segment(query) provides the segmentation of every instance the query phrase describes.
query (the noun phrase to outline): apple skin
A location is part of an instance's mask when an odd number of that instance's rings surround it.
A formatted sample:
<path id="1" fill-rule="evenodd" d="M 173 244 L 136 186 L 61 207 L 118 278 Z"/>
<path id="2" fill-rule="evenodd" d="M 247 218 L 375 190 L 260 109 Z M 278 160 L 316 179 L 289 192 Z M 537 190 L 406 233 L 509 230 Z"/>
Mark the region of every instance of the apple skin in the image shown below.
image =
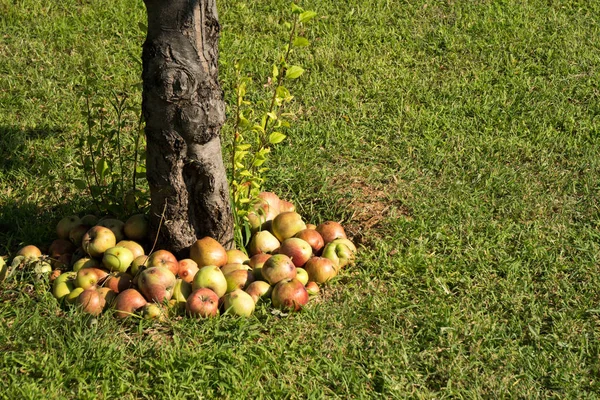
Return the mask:
<path id="1" fill-rule="evenodd" d="M 323 239 L 325 244 L 327 244 L 338 238 L 345 238 L 347 237 L 344 229 L 340 223 L 333 221 L 327 221 L 320 224 L 316 227 L 316 231 L 321 235 Z"/>
<path id="2" fill-rule="evenodd" d="M 227 283 L 227 292 L 231 292 L 238 289 L 245 289 L 248 285 L 254 281 L 254 276 L 251 270 L 235 270 L 225 274 L 225 278 Z"/>
<path id="3" fill-rule="evenodd" d="M 214 265 L 212 266 L 206 266 L 201 268 L 196 274 L 192 283 L 192 288 L 194 291 L 201 288 L 208 288 L 214 291 L 220 299 L 227 291 L 227 282 L 223 273 L 219 267 Z"/>
<path id="4" fill-rule="evenodd" d="M 76 249 L 74 245 L 68 240 L 64 239 L 55 239 L 49 247 L 48 252 L 49 255 L 52 260 L 52 265 L 54 268 L 63 269 L 70 264 L 70 259 L 72 258 L 72 254 Z"/>
<path id="5" fill-rule="evenodd" d="M 195 275 L 199 270 L 197 263 L 191 259 L 184 259 L 179 261 L 179 268 L 177 276 L 178 276 L 183 280 L 191 284 Z"/>
<path id="6" fill-rule="evenodd" d="M 344 243 L 336 243 L 332 242 L 327 244 L 324 248 L 321 256 L 332 260 L 334 264 L 339 270 L 347 265 L 351 265 L 354 263 L 355 255 Z"/>
<path id="7" fill-rule="evenodd" d="M 23 247 L 17 252 L 17 256 L 21 255 L 27 258 L 38 258 L 42 256 L 41 250 L 37 247 L 33 245 L 28 245 Z"/>
<path id="8" fill-rule="evenodd" d="M 186 303 L 186 310 L 189 315 L 199 318 L 205 318 L 214 317 L 219 314 L 219 297 L 215 292 L 208 288 L 199 288 L 191 293 L 188 297 Z"/>
<path id="9" fill-rule="evenodd" d="M 159 304 L 155 303 L 147 303 L 140 309 L 140 313 L 142 317 L 146 320 L 155 320 L 163 322 L 167 320 L 166 310 Z"/>
<path id="10" fill-rule="evenodd" d="M 123 221 L 113 218 L 105 218 L 107 219 L 102 219 L 98 222 L 97 226 L 101 226 L 110 229 L 113 233 L 115 237 L 116 242 L 118 242 L 125 239 L 124 228 L 125 223 Z"/>
<path id="11" fill-rule="evenodd" d="M 134 259 L 133 253 L 129 249 L 125 247 L 120 246 L 116 246 L 106 250 L 103 255 L 102 262 L 103 265 L 112 272 L 125 272 L 128 270 Z"/>
<path id="12" fill-rule="evenodd" d="M 185 310 L 187 298 L 189 297 L 192 292 L 192 287 L 190 283 L 186 282 L 181 279 L 177 279 L 173 290 L 173 294 L 169 303 L 169 307 L 175 307 L 181 311 Z"/>
<path id="13" fill-rule="evenodd" d="M 292 237 L 299 232 L 306 229 L 306 225 L 299 214 L 295 212 L 285 212 L 281 213 L 274 218 L 272 225 L 272 231 L 275 237 L 281 242 L 287 239 Z"/>
<path id="14" fill-rule="evenodd" d="M 127 219 L 127 220 L 124 224 L 123 229 L 125 236 L 130 239 L 136 241 L 145 241 L 149 234 L 149 230 L 150 222 L 149 217 L 145 214 L 136 214 Z"/>
<path id="15" fill-rule="evenodd" d="M 263 277 L 269 284 L 274 285 L 282 280 L 287 279 L 295 278 L 297 273 L 295 265 L 288 256 L 281 254 L 276 254 L 269 258 L 264 264 L 261 271 Z"/>
<path id="16" fill-rule="evenodd" d="M 316 230 L 316 228 L 317 226 L 311 223 L 307 223 L 306 226 L 307 229 Z"/>
<path id="17" fill-rule="evenodd" d="M 234 264 L 226 264 L 225 266 L 221 267 L 221 271 L 222 271 L 224 275 L 226 275 L 231 272 L 237 270 L 249 270 L 253 269 L 248 265 L 246 264 L 242 264 L 236 263 Z"/>
<path id="18" fill-rule="evenodd" d="M 276 284 L 273 288 L 271 296 L 273 307 L 293 311 L 299 311 L 304 305 L 308 303 L 309 297 L 308 293 L 304 285 L 297 279 L 293 278 L 294 279 L 285 279 Z"/>
<path id="19" fill-rule="evenodd" d="M 264 253 L 270 253 L 278 249 L 280 245 L 280 241 L 270 232 L 265 230 L 254 233 L 248 247 L 249 253 L 253 256 L 257 254 Z"/>
<path id="20" fill-rule="evenodd" d="M 279 204 L 280 209 L 280 213 L 287 212 L 295 212 L 296 210 L 296 208 L 294 204 L 290 202 L 285 200 L 281 200 Z"/>
<path id="21" fill-rule="evenodd" d="M 72 305 L 76 303 L 78 299 L 79 295 L 85 291 L 85 289 L 81 287 L 76 287 L 64 297 L 67 303 Z"/>
<path id="22" fill-rule="evenodd" d="M 337 275 L 338 271 L 337 267 L 332 260 L 327 258 L 321 257 L 312 257 L 306 264 L 304 268 L 308 274 L 308 280 L 313 281 L 317 283 L 324 283 L 328 281 Z"/>
<path id="23" fill-rule="evenodd" d="M 296 267 L 302 267 L 313 255 L 313 251 L 311 245 L 307 242 L 302 239 L 293 237 L 287 239 L 282 242 L 280 247 L 277 253 L 287 255 L 293 262 Z"/>
<path id="24" fill-rule="evenodd" d="M 83 237 L 91 227 L 91 226 L 86 225 L 82 224 L 80 224 L 70 229 L 68 238 L 76 247 L 80 247 L 82 242 Z"/>
<path id="25" fill-rule="evenodd" d="M 107 287 L 99 287 L 96 289 L 100 297 L 101 297 L 105 300 L 105 304 L 104 308 L 105 310 L 111 306 L 116 298 L 117 294 L 116 292 L 115 292 L 111 289 Z"/>
<path id="26" fill-rule="evenodd" d="M 77 272 L 82 269 L 85 268 L 101 268 L 102 264 L 98 259 L 87 257 L 85 257 L 78 260 L 73 264 L 72 269 L 73 271 Z"/>
<path id="27" fill-rule="evenodd" d="M 357 249 L 353 242 L 346 238 L 338 238 L 329 243 L 339 244 L 343 244 L 348 247 L 348 248 L 351 252 L 355 254 L 357 251 Z"/>
<path id="28" fill-rule="evenodd" d="M 135 277 L 142 270 L 147 268 L 148 260 L 149 256 L 145 255 L 143 255 L 136 258 L 135 258 L 130 267 L 130 273 Z"/>
<path id="29" fill-rule="evenodd" d="M 170 300 L 172 296 L 174 287 L 176 282 L 176 276 L 167 267 L 151 267 L 144 270 L 140 273 L 138 280 L 138 287 L 140 291 L 148 301 L 159 303 Z"/>
<path id="30" fill-rule="evenodd" d="M 105 280 L 103 284 L 103 288 L 104 287 L 110 288 L 113 292 L 118 293 L 122 292 L 132 287 L 133 283 L 133 277 L 129 274 L 125 272 L 119 272 L 113 275 L 109 275 Z"/>
<path id="31" fill-rule="evenodd" d="M 305 285 L 305 287 L 309 280 L 309 276 L 307 272 L 304 268 L 303 268 L 300 267 L 296 269 L 297 273 L 296 278 L 297 279 L 304 285 Z"/>
<path id="32" fill-rule="evenodd" d="M 54 280 L 52 290 L 53 296 L 59 300 L 63 298 L 75 288 L 75 284 L 74 284 L 77 274 L 76 272 L 71 271 L 69 272 L 65 272 L 61 274 Z"/>
<path id="33" fill-rule="evenodd" d="M 320 289 L 316 282 L 312 281 L 309 281 L 305 286 L 309 296 L 313 296 L 317 295 L 320 291 Z"/>
<path id="34" fill-rule="evenodd" d="M 194 260 L 197 263 L 199 268 L 212 265 L 220 267 L 227 263 L 227 253 L 223 246 L 216 240 L 210 237 L 205 237 L 196 241 L 190 248 L 190 258 Z"/>
<path id="35" fill-rule="evenodd" d="M 141 309 L 147 302 L 143 295 L 135 289 L 131 288 L 124 291 L 118 294 L 114 302 L 115 316 L 118 318 L 123 319 L 128 317 L 132 315 L 137 311 Z"/>
<path id="36" fill-rule="evenodd" d="M 68 216 L 61 219 L 58 223 L 56 227 L 56 231 L 58 238 L 66 240 L 70 239 L 69 238 L 69 232 L 76 226 L 81 224 L 81 221 L 79 217 L 75 215 L 71 215 L 73 216 Z"/>
<path id="37" fill-rule="evenodd" d="M 155 267 L 164 267 L 168 269 L 175 275 L 177 275 L 179 268 L 179 262 L 174 254 L 166 250 L 158 250 L 150 254 L 146 264 L 148 268 Z"/>
<path id="38" fill-rule="evenodd" d="M 268 282 L 262 281 L 255 281 L 250 283 L 245 290 L 254 300 L 256 304 L 261 298 L 270 298 L 271 294 L 272 286 Z"/>
<path id="39" fill-rule="evenodd" d="M 249 257 L 242 251 L 238 249 L 232 249 L 226 251 L 227 257 L 227 264 L 232 264 L 236 263 L 238 264 L 242 264 L 249 260 Z"/>
<path id="40" fill-rule="evenodd" d="M 83 312 L 91 315 L 96 316 L 100 315 L 104 309 L 106 305 L 106 299 L 94 288 L 84 290 L 77 298 L 77 303 Z"/>
<path id="41" fill-rule="evenodd" d="M 146 255 L 144 249 L 141 244 L 138 243 L 132 240 L 122 240 L 117 243 L 116 246 L 120 246 L 128 248 L 132 253 L 134 257 L 134 259 L 142 255 Z"/>
<path id="42" fill-rule="evenodd" d="M 90 267 L 86 268 L 83 268 L 78 271 L 76 276 L 75 283 L 76 287 L 80 287 L 84 289 L 88 289 L 94 287 L 100 283 L 108 276 L 109 272 L 99 268 Z"/>
<path id="43" fill-rule="evenodd" d="M 262 274 L 262 268 L 265 261 L 269 259 L 273 255 L 265 253 L 260 253 L 251 257 L 251 258 L 247 263 L 253 270 L 255 280 L 260 280 L 264 281 L 265 280 Z"/>
<path id="44" fill-rule="evenodd" d="M 247 293 L 240 289 L 235 290 L 235 291 L 228 293 L 224 296 L 223 301 L 224 308 L 226 313 L 244 317 L 248 317 L 251 316 L 255 309 L 255 303 L 252 297 Z"/>
<path id="45" fill-rule="evenodd" d="M 325 244 L 322 237 L 315 229 L 311 229 L 307 228 L 297 233 L 294 237 L 302 239 L 309 243 L 315 255 L 319 255 L 323 248 Z"/>
<path id="46" fill-rule="evenodd" d="M 85 234 L 82 240 L 82 247 L 86 253 L 92 257 L 101 257 L 106 250 L 112 247 L 115 247 L 117 241 L 113 232 L 108 228 L 101 226 L 94 226 Z"/>

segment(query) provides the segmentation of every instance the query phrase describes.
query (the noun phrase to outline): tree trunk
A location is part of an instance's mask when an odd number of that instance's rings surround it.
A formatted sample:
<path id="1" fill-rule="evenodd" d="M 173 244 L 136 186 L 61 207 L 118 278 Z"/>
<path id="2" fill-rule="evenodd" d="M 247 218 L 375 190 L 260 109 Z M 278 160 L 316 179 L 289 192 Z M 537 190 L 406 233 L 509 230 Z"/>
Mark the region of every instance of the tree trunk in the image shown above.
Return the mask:
<path id="1" fill-rule="evenodd" d="M 233 247 L 233 224 L 226 173 L 223 162 L 219 132 L 225 118 L 223 94 L 218 81 L 218 45 L 219 27 L 215 0 L 144 0 L 148 17 L 148 32 L 143 48 L 143 114 L 146 122 L 147 150 L 147 175 L 151 196 L 151 225 L 155 235 L 164 209 L 164 220 L 159 233 L 159 246 L 170 250 L 180 256 L 185 256 L 189 246 L 201 237 L 211 236 L 228 248 Z"/>

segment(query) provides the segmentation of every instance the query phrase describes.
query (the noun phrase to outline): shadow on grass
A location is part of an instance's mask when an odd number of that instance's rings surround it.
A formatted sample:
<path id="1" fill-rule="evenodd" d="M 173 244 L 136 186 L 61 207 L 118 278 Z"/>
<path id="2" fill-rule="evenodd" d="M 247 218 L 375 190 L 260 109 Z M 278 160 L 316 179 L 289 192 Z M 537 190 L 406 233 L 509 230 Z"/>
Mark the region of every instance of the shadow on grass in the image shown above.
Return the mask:
<path id="1" fill-rule="evenodd" d="M 32 141 L 43 140 L 56 137 L 63 133 L 64 129 L 59 127 L 43 126 L 25 128 L 18 126 L 0 126 L 0 169 L 4 172 L 8 172 L 8 170 L 18 168 L 27 168 L 31 161 L 27 156 L 27 152 L 28 142 Z"/>

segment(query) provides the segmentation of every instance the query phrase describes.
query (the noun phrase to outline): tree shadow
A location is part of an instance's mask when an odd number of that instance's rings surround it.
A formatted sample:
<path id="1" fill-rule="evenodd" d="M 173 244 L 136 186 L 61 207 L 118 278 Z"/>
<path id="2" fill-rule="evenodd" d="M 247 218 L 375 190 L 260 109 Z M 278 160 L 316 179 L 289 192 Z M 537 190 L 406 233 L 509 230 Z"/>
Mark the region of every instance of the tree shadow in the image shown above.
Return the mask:
<path id="1" fill-rule="evenodd" d="M 0 126 L 0 169 L 3 173 L 16 168 L 29 168 L 31 160 L 26 157 L 28 142 L 32 141 L 43 140 L 59 136 L 65 131 L 63 128 L 43 125 L 35 127 L 7 126 Z"/>

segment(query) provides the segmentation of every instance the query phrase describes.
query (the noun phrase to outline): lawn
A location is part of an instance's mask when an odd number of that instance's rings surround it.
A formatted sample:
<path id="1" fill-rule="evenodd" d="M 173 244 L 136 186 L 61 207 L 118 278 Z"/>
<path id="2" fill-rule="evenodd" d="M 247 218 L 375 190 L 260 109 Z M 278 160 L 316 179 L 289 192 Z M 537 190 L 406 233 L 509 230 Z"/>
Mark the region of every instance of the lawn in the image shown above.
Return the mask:
<path id="1" fill-rule="evenodd" d="M 319 13 L 305 31 L 312 44 L 294 57 L 307 71 L 292 87 L 297 118 L 271 159 L 266 188 L 296 203 L 308 221 L 340 220 L 361 250 L 356 264 L 328 286 L 300 313 L 280 317 L 263 306 L 249 319 L 226 317 L 205 321 L 186 319 L 158 323 L 100 318 L 95 322 L 75 311 L 60 307 L 43 285 L 25 282 L 0 285 L 0 398 L 286 398 L 597 397 L 600 392 L 600 152 L 600 26 L 600 3 L 589 1 L 427 1 L 351 0 L 346 3 L 310 0 L 300 4 Z M 24 244 L 46 245 L 53 239 L 55 223 L 64 215 L 93 211 L 90 197 L 69 182 L 78 175 L 76 139 L 85 129 L 83 91 L 88 88 L 107 98 L 111 90 L 128 93 L 132 105 L 139 105 L 140 55 L 146 11 L 141 0 L 0 1 L 0 254 L 11 254 Z M 233 101 L 234 62 L 242 58 L 256 94 L 262 91 L 278 48 L 286 41 L 280 23 L 288 17 L 289 1 L 219 1 L 221 77 L 227 100 Z"/>

